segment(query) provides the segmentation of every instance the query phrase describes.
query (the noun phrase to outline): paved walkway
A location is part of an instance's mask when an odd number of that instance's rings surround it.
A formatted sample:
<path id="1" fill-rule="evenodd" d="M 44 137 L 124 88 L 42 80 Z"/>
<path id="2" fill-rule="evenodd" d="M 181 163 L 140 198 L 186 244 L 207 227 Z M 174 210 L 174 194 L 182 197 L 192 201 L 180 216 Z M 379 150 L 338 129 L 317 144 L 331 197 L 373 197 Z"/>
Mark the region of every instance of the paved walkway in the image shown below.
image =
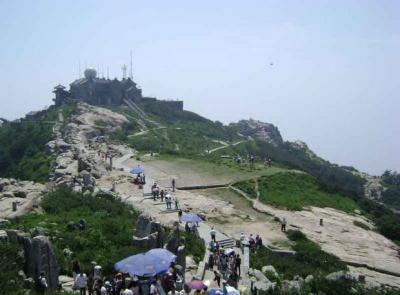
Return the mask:
<path id="1" fill-rule="evenodd" d="M 173 221 L 177 220 L 177 210 L 167 210 L 164 203 L 157 201 L 153 201 L 152 197 L 144 195 L 138 190 L 129 195 L 121 194 L 122 200 L 133 205 L 139 209 L 155 217 L 164 223 L 170 223 Z M 196 276 L 210 282 L 210 288 L 219 288 L 214 280 L 213 282 L 214 275 L 212 270 L 205 269 L 209 254 L 208 246 L 211 240 L 210 232 L 211 230 L 211 226 L 205 222 L 199 223 L 198 232 L 200 237 L 204 240 L 206 248 L 207 249 L 203 260 L 199 265 L 198 271 Z M 125 164 L 127 160 L 133 156 L 133 154 L 127 154 L 114 160 L 114 166 L 117 170 L 122 168 L 127 173 L 131 167 L 129 167 Z M 244 262 L 245 260 L 239 247 L 232 246 L 236 253 L 240 253 L 242 257 L 242 266 L 241 270 L 242 278 L 239 284 L 246 285 L 248 282 L 247 272 L 244 267 Z M 231 240 L 232 245 L 235 243 L 233 238 L 219 231 L 216 227 L 216 240 L 218 241 Z M 143 193 L 150 192 L 150 187 L 155 181 L 150 174 L 146 174 L 146 184 L 143 190 Z"/>

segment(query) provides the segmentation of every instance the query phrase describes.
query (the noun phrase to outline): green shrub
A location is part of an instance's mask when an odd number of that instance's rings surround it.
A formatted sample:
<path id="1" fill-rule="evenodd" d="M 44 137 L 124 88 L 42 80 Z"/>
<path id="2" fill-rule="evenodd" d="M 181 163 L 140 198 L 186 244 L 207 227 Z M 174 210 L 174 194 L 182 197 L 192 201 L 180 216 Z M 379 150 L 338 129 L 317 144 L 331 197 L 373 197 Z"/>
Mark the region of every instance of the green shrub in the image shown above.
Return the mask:
<path id="1" fill-rule="evenodd" d="M 355 220 L 354 219 L 353 224 L 366 230 L 370 230 L 370 227 L 364 223 L 357 220 Z"/>
<path id="2" fill-rule="evenodd" d="M 40 226 L 44 228 L 51 240 L 55 249 L 55 253 L 63 274 L 71 274 L 71 257 L 64 256 L 63 249 L 70 249 L 79 260 L 84 270 L 88 272 L 91 268 L 90 262 L 95 261 L 103 267 L 105 275 L 114 272 L 113 264 L 128 256 L 141 252 L 141 250 L 132 246 L 132 236 L 138 213 L 130 206 L 116 199 L 112 196 L 104 194 L 93 195 L 84 195 L 64 189 L 60 189 L 49 193 L 42 199 L 43 214 L 28 214 L 11 223 L 10 227 L 22 227 L 25 231 Z M 83 218 L 87 223 L 86 230 L 69 229 L 68 224 L 77 224 Z"/>
<path id="3" fill-rule="evenodd" d="M 266 265 L 273 265 L 279 274 L 283 276 L 284 279 L 292 279 L 294 276 L 299 275 L 305 277 L 310 274 L 314 276 L 314 277 L 329 274 L 329 273 L 341 270 L 346 270 L 347 268 L 345 263 L 335 256 L 325 252 L 315 243 L 307 239 L 304 234 L 299 231 L 290 230 L 288 233 L 288 238 L 295 242 L 293 248 L 296 252 L 296 256 L 283 256 L 266 248 L 263 248 L 254 253 L 251 253 L 250 262 L 252 268 L 260 269 Z"/>
<path id="4" fill-rule="evenodd" d="M 17 244 L 8 244 L 0 243 L 0 277 L 1 287 L 0 294 L 11 294 L 15 295 L 19 294 L 23 294 L 22 290 L 23 284 L 22 280 L 18 276 L 18 271 L 24 269 L 24 263 L 23 252 L 21 256 L 22 248 Z"/>
<path id="5" fill-rule="evenodd" d="M 190 233 L 186 233 L 186 231 L 183 235 L 185 239 L 185 245 L 186 255 L 191 256 L 192 256 L 195 262 L 198 263 L 202 261 L 204 257 L 205 253 L 205 246 L 203 241 L 192 234 Z"/>

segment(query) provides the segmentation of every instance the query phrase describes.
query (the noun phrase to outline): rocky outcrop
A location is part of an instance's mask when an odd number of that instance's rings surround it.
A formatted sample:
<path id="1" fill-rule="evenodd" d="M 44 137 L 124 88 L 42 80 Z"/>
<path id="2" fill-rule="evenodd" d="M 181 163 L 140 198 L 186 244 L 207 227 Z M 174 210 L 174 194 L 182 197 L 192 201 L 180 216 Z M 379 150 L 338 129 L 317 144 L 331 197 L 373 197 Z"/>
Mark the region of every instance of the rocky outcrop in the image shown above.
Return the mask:
<path id="1" fill-rule="evenodd" d="M 244 136 L 249 137 L 261 139 L 267 141 L 267 142 L 277 146 L 283 143 L 282 137 L 277 127 L 272 124 L 259 121 L 252 119 L 247 120 L 240 120 L 239 122 L 230 124 L 230 127 L 237 129 L 238 133 Z"/>
<path id="2" fill-rule="evenodd" d="M 57 289 L 59 270 L 57 262 L 51 243 L 47 237 L 42 235 L 35 235 L 41 233 L 39 229 L 37 231 L 33 231 L 32 235 L 18 230 L 8 230 L 6 231 L 9 242 L 19 244 L 23 247 L 25 260 L 25 270 L 28 275 L 35 280 L 38 278 L 41 272 L 45 273 L 47 282 L 50 289 Z"/>
<path id="3" fill-rule="evenodd" d="M 47 152 L 52 153 L 57 155 L 54 167 L 50 176 L 50 179 L 57 187 L 64 186 L 72 188 L 76 191 L 94 191 L 96 185 L 94 180 L 106 175 L 107 171 L 110 167 L 110 158 L 116 155 L 114 150 L 109 146 L 106 145 L 104 139 L 121 127 L 121 125 L 128 122 L 125 116 L 104 108 L 92 106 L 85 103 L 78 103 L 75 113 L 67 124 L 57 123 L 54 129 L 55 139 L 47 143 L 45 148 Z"/>
<path id="4" fill-rule="evenodd" d="M 141 214 L 138 219 L 136 225 L 136 230 L 133 236 L 133 240 L 132 242 L 134 246 L 139 247 L 145 249 L 162 248 L 164 244 L 164 230 L 160 222 L 159 222 L 147 215 Z"/>
<path id="5" fill-rule="evenodd" d="M 0 218 L 13 218 L 19 216 L 35 209 L 38 205 L 41 197 L 47 190 L 45 186 L 41 184 L 30 181 L 21 181 L 14 179 L 0 178 Z"/>

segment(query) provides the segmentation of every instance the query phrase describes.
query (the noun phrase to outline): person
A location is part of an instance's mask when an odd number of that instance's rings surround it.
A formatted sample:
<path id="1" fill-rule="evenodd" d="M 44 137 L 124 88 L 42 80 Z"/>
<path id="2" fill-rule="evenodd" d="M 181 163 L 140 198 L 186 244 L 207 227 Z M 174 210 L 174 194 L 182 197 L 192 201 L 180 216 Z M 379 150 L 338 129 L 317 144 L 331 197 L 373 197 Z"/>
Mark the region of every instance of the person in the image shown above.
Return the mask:
<path id="1" fill-rule="evenodd" d="M 133 295 L 133 294 L 132 290 L 127 287 L 126 287 L 124 291 L 123 290 L 122 295 Z"/>
<path id="2" fill-rule="evenodd" d="M 175 293 L 175 284 L 173 272 L 172 268 L 169 268 L 169 269 L 165 274 L 163 278 L 163 285 L 165 292 L 169 293 L 169 292 L 173 290 Z"/>
<path id="3" fill-rule="evenodd" d="M 165 197 L 165 200 L 167 209 L 170 209 L 171 205 L 170 207 L 171 203 L 171 196 L 168 192 Z"/>
<path id="4" fill-rule="evenodd" d="M 245 236 L 243 232 L 241 232 L 240 235 L 240 242 L 244 242 L 245 238 Z"/>
<path id="5" fill-rule="evenodd" d="M 106 281 L 104 284 L 104 286 L 102 286 L 101 291 L 101 295 L 108 295 L 113 294 L 113 287 L 111 283 L 109 282 L 111 281 Z"/>
<path id="6" fill-rule="evenodd" d="M 179 202 L 177 197 L 175 197 L 175 209 L 178 210 L 179 209 L 178 206 Z"/>
<path id="7" fill-rule="evenodd" d="M 190 231 L 191 230 L 188 222 L 186 222 L 185 225 L 185 230 L 188 234 Z"/>
<path id="8" fill-rule="evenodd" d="M 174 193 L 175 191 L 175 186 L 176 184 L 175 179 L 172 179 L 172 189 Z"/>
<path id="9" fill-rule="evenodd" d="M 115 292 L 116 294 L 120 294 L 124 286 L 124 281 L 121 273 L 117 273 L 115 277 Z"/>
<path id="10" fill-rule="evenodd" d="M 217 282 L 218 287 L 220 287 L 221 278 L 221 274 L 216 270 L 214 270 L 214 278 L 213 280 Z"/>
<path id="11" fill-rule="evenodd" d="M 252 234 L 250 234 L 249 239 L 249 246 L 250 250 L 254 251 L 255 250 L 255 246 L 256 244 Z"/>
<path id="12" fill-rule="evenodd" d="M 37 280 L 37 289 L 39 293 L 43 293 L 44 294 L 48 288 L 48 284 L 47 281 L 45 274 L 46 273 L 42 271 L 39 276 Z"/>
<path id="13" fill-rule="evenodd" d="M 283 217 L 281 224 L 281 230 L 282 232 L 286 232 L 286 224 L 287 222 L 285 217 Z"/>
<path id="14" fill-rule="evenodd" d="M 72 262 L 72 266 L 73 280 L 75 281 L 77 275 L 81 272 L 80 265 L 80 264 L 77 258 L 74 258 Z"/>
<path id="15" fill-rule="evenodd" d="M 158 199 L 160 194 L 160 189 L 158 185 L 155 190 L 156 194 L 156 199 Z"/>
<path id="16" fill-rule="evenodd" d="M 182 209 L 179 209 L 178 214 L 179 223 L 181 223 L 182 213 L 183 215 Z"/>
<path id="17" fill-rule="evenodd" d="M 156 295 L 160 294 L 158 292 L 158 290 L 154 283 L 152 283 L 150 287 L 150 295 Z"/>
<path id="18" fill-rule="evenodd" d="M 259 249 L 262 247 L 262 238 L 258 235 L 257 234 L 256 241 L 256 248 Z"/>
<path id="19" fill-rule="evenodd" d="M 95 295 L 101 295 L 101 290 L 103 283 L 101 279 L 97 278 L 96 278 L 93 285 L 93 290 Z"/>
<path id="20" fill-rule="evenodd" d="M 151 188 L 151 192 L 153 197 L 153 200 L 156 201 L 156 191 L 157 185 L 158 184 L 154 183 Z"/>
<path id="21" fill-rule="evenodd" d="M 132 279 L 131 285 L 131 289 L 133 293 L 133 295 L 138 295 L 140 294 L 139 281 L 138 277 L 136 276 L 135 275 Z"/>
<path id="22" fill-rule="evenodd" d="M 212 270 L 214 266 L 214 257 L 213 253 L 210 253 L 209 257 L 208 258 L 208 266 L 210 270 Z"/>
<path id="23" fill-rule="evenodd" d="M 211 227 L 210 233 L 211 239 L 212 241 L 216 242 L 216 232 L 214 228 L 215 227 Z"/>
<path id="24" fill-rule="evenodd" d="M 80 294 L 81 295 L 86 295 L 86 291 L 87 283 L 88 280 L 86 274 L 82 272 L 80 272 L 77 276 L 75 280 L 75 285 L 78 290 L 79 288 Z"/>
<path id="25" fill-rule="evenodd" d="M 241 273 L 240 267 L 241 265 L 241 258 L 239 254 L 238 253 L 235 259 L 235 271 L 240 277 Z"/>
<path id="26" fill-rule="evenodd" d="M 161 190 L 160 195 L 161 202 L 164 202 L 164 190 Z"/>

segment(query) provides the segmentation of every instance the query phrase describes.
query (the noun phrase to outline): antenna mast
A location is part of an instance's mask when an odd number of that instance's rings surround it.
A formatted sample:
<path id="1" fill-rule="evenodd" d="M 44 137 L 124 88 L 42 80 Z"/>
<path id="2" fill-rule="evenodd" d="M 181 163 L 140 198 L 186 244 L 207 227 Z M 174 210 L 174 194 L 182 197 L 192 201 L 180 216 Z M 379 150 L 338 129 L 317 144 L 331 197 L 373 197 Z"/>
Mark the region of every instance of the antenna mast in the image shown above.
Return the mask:
<path id="1" fill-rule="evenodd" d="M 123 65 L 122 68 L 122 78 L 125 79 L 126 79 L 127 66 L 125 65 Z"/>
<path id="2" fill-rule="evenodd" d="M 130 52 L 130 79 L 134 80 L 133 79 L 133 65 L 132 58 L 133 60 L 132 55 L 132 49 Z"/>

